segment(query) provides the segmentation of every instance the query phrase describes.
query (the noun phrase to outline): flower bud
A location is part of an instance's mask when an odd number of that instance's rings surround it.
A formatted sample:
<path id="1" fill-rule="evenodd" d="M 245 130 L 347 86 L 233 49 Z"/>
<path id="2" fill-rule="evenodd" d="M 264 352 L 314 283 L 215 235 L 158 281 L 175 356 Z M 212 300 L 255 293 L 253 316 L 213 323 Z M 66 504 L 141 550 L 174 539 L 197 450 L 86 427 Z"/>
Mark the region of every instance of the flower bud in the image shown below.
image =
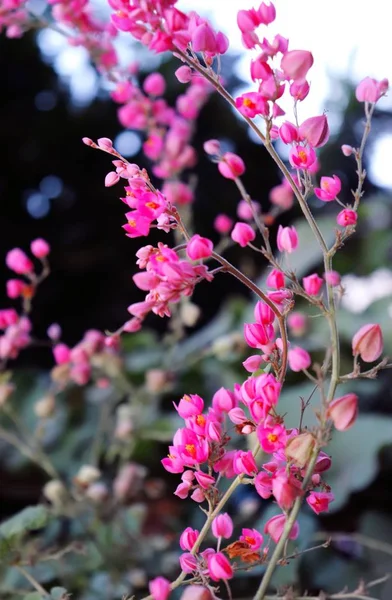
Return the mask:
<path id="1" fill-rule="evenodd" d="M 340 275 L 337 271 L 331 270 L 332 271 L 325 272 L 324 275 L 325 281 L 326 281 L 328 285 L 330 285 L 334 287 L 340 285 L 341 279 Z"/>
<path id="2" fill-rule="evenodd" d="M 62 505 L 67 497 L 67 493 L 66 489 L 61 481 L 57 480 L 50 480 L 43 488 L 43 494 L 47 500 L 49 500 L 54 506 L 58 506 Z"/>
<path id="3" fill-rule="evenodd" d="M 233 530 L 233 522 L 231 518 L 228 513 L 224 513 L 219 515 L 212 521 L 212 525 L 211 527 L 213 535 L 217 538 L 221 538 L 220 537 L 228 539 L 232 536 Z"/>
<path id="4" fill-rule="evenodd" d="M 209 589 L 201 585 L 187 585 L 180 598 L 180 600 L 213 600 L 214 597 Z"/>
<path id="5" fill-rule="evenodd" d="M 352 340 L 352 349 L 354 357 L 359 355 L 364 362 L 373 362 L 380 357 L 383 351 L 383 337 L 381 329 L 378 324 L 367 324 L 360 328 L 360 329 L 354 336 Z"/>
<path id="6" fill-rule="evenodd" d="M 307 294 L 311 296 L 317 296 L 319 293 L 322 286 L 324 282 L 322 278 L 321 278 L 316 274 L 312 274 L 303 278 L 303 286 Z"/>
<path id="7" fill-rule="evenodd" d="M 148 94 L 152 96 L 161 96 L 164 94 L 166 87 L 166 83 L 164 77 L 159 73 L 152 73 L 147 76 L 143 83 L 143 90 Z"/>
<path id="8" fill-rule="evenodd" d="M 105 187 L 109 187 L 115 185 L 120 179 L 120 177 L 116 172 L 112 171 L 107 174 L 105 178 Z"/>
<path id="9" fill-rule="evenodd" d="M 177 79 L 180 83 L 188 83 L 191 81 L 192 77 L 192 71 L 190 67 L 186 65 L 184 65 L 180 67 L 175 71 L 175 75 Z"/>
<path id="10" fill-rule="evenodd" d="M 285 278 L 284 273 L 276 269 L 273 269 L 269 274 L 266 281 L 266 285 L 269 287 L 277 290 L 285 287 Z"/>
<path id="11" fill-rule="evenodd" d="M 290 86 L 290 94 L 294 99 L 298 101 L 302 101 L 306 98 L 309 93 L 310 89 L 309 83 L 305 80 L 306 81 L 294 81 Z"/>
<path id="12" fill-rule="evenodd" d="M 299 50 L 292 50 L 284 54 L 281 61 L 281 68 L 288 79 L 296 81 L 305 79 L 307 74 L 313 63 L 313 55 L 309 51 Z"/>
<path id="13" fill-rule="evenodd" d="M 39 400 L 34 404 L 34 411 L 37 416 L 42 419 L 45 419 L 53 415 L 55 408 L 55 397 L 50 394 L 45 396 Z"/>
<path id="14" fill-rule="evenodd" d="M 345 144 L 341 146 L 342 154 L 343 152 L 344 156 L 348 157 L 352 155 L 354 151 L 354 149 L 352 146 Z"/>
<path id="15" fill-rule="evenodd" d="M 294 142 L 298 141 L 298 131 L 296 126 L 290 122 L 285 121 L 279 129 L 279 135 L 281 140 L 286 144 L 290 144 Z"/>
<path id="16" fill-rule="evenodd" d="M 215 581 L 231 579 L 233 576 L 233 570 L 229 561 L 223 553 L 219 552 L 211 554 L 208 558 L 208 568 L 211 579 Z"/>
<path id="17" fill-rule="evenodd" d="M 256 236 L 255 232 L 249 224 L 241 222 L 237 222 L 234 227 L 231 233 L 231 238 L 236 242 L 242 247 L 246 247 L 248 243 L 254 240 Z"/>
<path id="18" fill-rule="evenodd" d="M 50 252 L 50 247 L 48 243 L 43 239 L 39 238 L 31 242 L 30 249 L 32 253 L 36 258 L 41 259 L 46 257 Z"/>
<path id="19" fill-rule="evenodd" d="M 204 150 L 207 154 L 212 155 L 219 155 L 220 153 L 220 143 L 218 140 L 212 139 L 211 140 L 207 140 L 203 145 Z"/>
<path id="20" fill-rule="evenodd" d="M 291 334 L 295 337 L 299 337 L 303 335 L 306 331 L 308 320 L 307 316 L 305 314 L 298 312 L 294 312 L 289 315 L 287 321 L 288 326 Z"/>
<path id="21" fill-rule="evenodd" d="M 104 137 L 97 139 L 98 146 L 102 149 L 106 151 L 111 152 L 113 149 L 113 141 L 108 138 Z"/>
<path id="22" fill-rule="evenodd" d="M 245 166 L 243 160 L 237 155 L 233 153 L 227 151 L 223 156 L 218 164 L 218 168 L 223 177 L 230 179 L 235 179 L 240 176 L 245 172 Z"/>
<path id="23" fill-rule="evenodd" d="M 171 588 L 170 583 L 166 578 L 162 577 L 157 577 L 149 582 L 149 590 L 154 600 L 165 600 L 169 597 Z"/>
<path id="24" fill-rule="evenodd" d="M 292 461 L 295 465 L 302 469 L 306 466 L 311 456 L 315 443 L 315 437 L 309 432 L 307 432 L 288 439 L 285 450 L 286 457 L 288 461 Z"/>
<path id="25" fill-rule="evenodd" d="M 333 421 L 335 428 L 339 431 L 344 431 L 350 428 L 354 423 L 358 413 L 358 398 L 356 394 L 350 393 L 342 397 L 336 399 L 331 402 L 328 407 L 327 416 Z"/>
<path id="26" fill-rule="evenodd" d="M 324 115 L 319 115 L 321 116 L 311 117 L 307 119 L 300 125 L 299 130 L 299 134 L 302 139 L 307 141 L 312 147 L 317 148 L 322 146 L 326 144 L 329 138 L 329 129 L 327 117 Z"/>
<path id="27" fill-rule="evenodd" d="M 199 260 L 204 259 L 210 257 L 213 251 L 213 245 L 212 241 L 206 238 L 202 237 L 198 234 L 196 234 L 188 241 L 187 248 L 187 253 L 188 257 L 192 260 Z"/>
<path id="28" fill-rule="evenodd" d="M 83 487 L 91 484 L 98 480 L 101 475 L 100 470 L 95 467 L 91 465 L 83 465 L 79 470 L 75 478 L 76 482 Z"/>
<path id="29" fill-rule="evenodd" d="M 33 263 L 23 251 L 19 248 L 14 248 L 7 253 L 5 261 L 8 268 L 16 273 L 20 275 L 25 275 L 31 273 L 34 269 Z"/>
<path id="30" fill-rule="evenodd" d="M 275 20 L 276 16 L 276 11 L 275 6 L 271 3 L 267 4 L 263 1 L 257 11 L 260 21 L 261 24 L 267 25 L 271 23 Z"/>
<path id="31" fill-rule="evenodd" d="M 342 209 L 344 210 L 340 211 L 336 218 L 337 224 L 343 227 L 346 227 L 351 225 L 355 225 L 357 222 L 358 217 L 357 213 L 353 210 L 349 209 Z"/>
<path id="32" fill-rule="evenodd" d="M 294 347 L 289 349 L 288 354 L 288 360 L 291 370 L 295 372 L 299 372 L 310 367 L 311 363 L 311 357 L 307 351 L 299 347 Z"/>
<path id="33" fill-rule="evenodd" d="M 279 251 L 284 252 L 292 253 L 298 246 L 298 235 L 296 230 L 294 226 L 290 227 L 283 227 L 280 225 L 278 229 L 277 240 L 277 244 Z"/>

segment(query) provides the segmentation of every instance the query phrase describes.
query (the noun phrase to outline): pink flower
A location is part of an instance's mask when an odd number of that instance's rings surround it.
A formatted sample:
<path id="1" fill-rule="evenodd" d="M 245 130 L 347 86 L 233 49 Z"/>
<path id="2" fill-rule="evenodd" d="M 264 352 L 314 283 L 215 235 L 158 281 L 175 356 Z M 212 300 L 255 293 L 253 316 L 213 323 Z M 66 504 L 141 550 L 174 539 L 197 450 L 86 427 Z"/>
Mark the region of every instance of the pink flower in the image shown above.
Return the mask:
<path id="1" fill-rule="evenodd" d="M 276 269 L 273 269 L 269 274 L 266 281 L 267 286 L 272 288 L 275 289 L 280 289 L 285 287 L 285 278 L 284 273 Z"/>
<path id="2" fill-rule="evenodd" d="M 262 357 L 259 355 L 253 355 L 249 357 L 242 363 L 244 367 L 248 372 L 252 373 L 258 370 L 260 367 L 263 361 Z"/>
<path id="3" fill-rule="evenodd" d="M 214 597 L 209 589 L 201 585 L 187 585 L 184 590 L 179 600 L 214 600 Z"/>
<path id="4" fill-rule="evenodd" d="M 197 530 L 192 529 L 191 527 L 187 527 L 182 533 L 180 537 L 180 541 L 179 541 L 181 549 L 185 551 L 191 551 L 199 535 L 199 531 Z"/>
<path id="5" fill-rule="evenodd" d="M 208 569 L 211 579 L 215 581 L 231 579 L 233 576 L 233 570 L 229 561 L 223 553 L 218 552 L 216 553 L 211 553 L 208 557 Z"/>
<path id="6" fill-rule="evenodd" d="M 354 357 L 359 355 L 365 362 L 373 362 L 379 358 L 383 351 L 383 337 L 381 327 L 377 324 L 367 324 L 362 327 L 359 330 L 354 336 L 352 340 L 352 349 Z"/>
<path id="7" fill-rule="evenodd" d="M 324 114 L 319 116 L 311 117 L 305 120 L 299 127 L 299 133 L 300 139 L 305 140 L 314 148 L 320 147 L 326 144 L 329 138 L 329 129 L 327 117 Z"/>
<path id="8" fill-rule="evenodd" d="M 329 503 L 334 500 L 334 496 L 332 493 L 322 492 L 316 492 L 312 491 L 307 497 L 306 500 L 308 504 L 316 514 L 320 514 L 322 512 L 328 511 L 329 507 Z"/>
<path id="9" fill-rule="evenodd" d="M 36 258 L 41 259 L 46 257 L 50 252 L 50 247 L 48 243 L 43 239 L 39 238 L 31 242 L 30 249 L 32 253 Z"/>
<path id="10" fill-rule="evenodd" d="M 310 90 L 310 88 L 309 84 L 306 80 L 304 81 L 294 81 L 290 86 L 290 95 L 297 101 L 303 101 L 307 96 Z"/>
<path id="11" fill-rule="evenodd" d="M 281 425 L 276 425 L 273 427 L 266 427 L 260 426 L 257 430 L 257 435 L 260 442 L 262 448 L 265 452 L 270 453 L 276 452 L 281 449 L 285 447 L 286 443 L 287 436 L 285 428 Z"/>
<path id="12" fill-rule="evenodd" d="M 22 295 L 27 287 L 25 282 L 23 280 L 17 279 L 11 279 L 6 282 L 6 290 L 7 296 L 11 299 L 15 299 Z"/>
<path id="13" fill-rule="evenodd" d="M 344 156 L 348 157 L 352 155 L 354 152 L 355 151 L 353 147 L 349 145 L 345 144 L 344 143 L 341 147 L 341 150 L 344 155 Z"/>
<path id="14" fill-rule="evenodd" d="M 336 220 L 338 225 L 345 227 L 356 224 L 358 217 L 357 213 L 353 210 L 349 209 L 344 209 L 338 213 Z"/>
<path id="15" fill-rule="evenodd" d="M 105 187 L 110 187 L 116 184 L 120 179 L 120 175 L 117 173 L 113 171 L 107 174 L 105 178 Z"/>
<path id="16" fill-rule="evenodd" d="M 169 596 L 171 587 L 170 588 L 170 583 L 166 578 L 162 577 L 157 577 L 149 582 L 149 590 L 154 600 L 167 600 L 168 596 Z"/>
<path id="17" fill-rule="evenodd" d="M 212 525 L 211 527 L 213 535 L 217 538 L 223 538 L 228 539 L 232 536 L 233 530 L 233 522 L 231 518 L 228 513 L 224 513 L 219 515 L 212 521 Z"/>
<path id="18" fill-rule="evenodd" d="M 359 102 L 366 102 L 375 103 L 387 92 L 389 85 L 387 78 L 380 81 L 378 81 L 370 77 L 366 77 L 359 83 L 356 89 L 356 97 Z"/>
<path id="19" fill-rule="evenodd" d="M 192 260 L 199 260 L 203 259 L 208 258 L 212 255 L 213 249 L 213 245 L 212 241 L 197 234 L 196 234 L 188 241 L 187 248 L 187 253 L 188 257 Z"/>
<path id="20" fill-rule="evenodd" d="M 319 293 L 322 286 L 324 282 L 322 278 L 321 278 L 316 274 L 312 274 L 303 278 L 303 286 L 307 294 L 311 296 L 317 296 Z"/>
<path id="21" fill-rule="evenodd" d="M 234 394 L 230 391 L 223 387 L 221 387 L 214 395 L 212 399 L 212 405 L 215 412 L 219 414 L 222 413 L 228 413 L 231 409 L 235 408 L 237 403 Z"/>
<path id="22" fill-rule="evenodd" d="M 278 206 L 284 210 L 288 210 L 292 207 L 294 199 L 294 194 L 292 189 L 289 183 L 286 180 L 281 184 L 270 189 L 269 198 L 272 204 Z"/>
<path id="23" fill-rule="evenodd" d="M 219 214 L 215 219 L 214 223 L 214 227 L 218 233 L 225 235 L 225 234 L 229 233 L 231 229 L 233 224 L 233 220 L 228 216 L 224 214 Z"/>
<path id="24" fill-rule="evenodd" d="M 166 83 L 164 78 L 161 74 L 156 72 L 151 74 L 147 76 L 143 83 L 143 88 L 146 93 L 152 96 L 162 96 L 165 92 L 166 87 Z"/>
<path id="25" fill-rule="evenodd" d="M 263 532 L 271 536 L 272 540 L 276 543 L 278 542 L 282 534 L 286 524 L 286 516 L 283 514 L 277 515 L 269 519 L 265 525 Z M 289 535 L 289 539 L 296 539 L 299 534 L 299 526 L 297 520 L 293 525 Z"/>
<path id="26" fill-rule="evenodd" d="M 249 10 L 239 10 L 237 14 L 237 24 L 241 32 L 244 33 L 252 32 L 255 29 L 261 24 L 260 17 L 258 13 L 254 8 Z"/>
<path id="27" fill-rule="evenodd" d="M 197 561 L 196 557 L 189 552 L 190 553 L 183 553 L 179 558 L 180 566 L 182 570 L 186 573 L 191 573 L 197 570 Z"/>
<path id="28" fill-rule="evenodd" d="M 320 183 L 320 188 L 315 188 L 314 191 L 315 195 L 322 201 L 327 202 L 335 200 L 337 195 L 341 192 L 341 182 L 339 178 L 335 175 L 332 177 L 322 177 Z"/>
<path id="29" fill-rule="evenodd" d="M 208 474 L 201 471 L 196 471 L 195 473 L 195 477 L 199 485 L 204 489 L 208 489 L 213 485 L 215 484 L 215 479 L 213 476 L 209 475 Z"/>
<path id="30" fill-rule="evenodd" d="M 296 230 L 294 226 L 290 227 L 284 227 L 281 225 L 279 225 L 277 237 L 277 244 L 279 251 L 284 252 L 291 253 L 297 249 L 298 245 L 298 235 Z"/>
<path id="31" fill-rule="evenodd" d="M 8 268 L 16 273 L 20 275 L 24 275 L 29 274 L 34 270 L 34 266 L 32 262 L 23 251 L 19 248 L 14 248 L 7 253 L 5 261 Z"/>
<path id="32" fill-rule="evenodd" d="M 220 154 L 220 144 L 219 140 L 211 139 L 206 141 L 203 145 L 204 151 L 209 155 L 216 156 Z"/>
<path id="33" fill-rule="evenodd" d="M 243 451 L 239 450 L 235 452 L 233 459 L 233 465 L 234 473 L 238 475 L 241 474 L 254 475 L 258 470 L 256 465 L 255 460 L 251 451 Z"/>
<path id="34" fill-rule="evenodd" d="M 252 348 L 262 348 L 270 342 L 272 332 L 268 330 L 265 326 L 259 323 L 250 323 L 252 324 L 244 323 L 244 337 L 247 344 Z"/>
<path id="35" fill-rule="evenodd" d="M 282 58 L 280 65 L 287 79 L 296 81 L 305 79 L 307 74 L 313 63 L 313 56 L 309 51 L 299 50 L 291 50 L 293 51 L 286 52 Z"/>
<path id="36" fill-rule="evenodd" d="M 212 28 L 208 23 L 204 22 L 197 27 L 192 33 L 192 47 L 195 52 L 209 52 L 215 54 L 217 49 L 216 44 L 216 38 L 215 33 Z"/>
<path id="37" fill-rule="evenodd" d="M 294 168 L 306 170 L 314 164 L 316 160 L 316 156 L 315 152 L 312 147 L 306 147 L 298 145 L 294 145 L 291 149 L 289 155 L 289 159 L 290 163 Z"/>
<path id="38" fill-rule="evenodd" d="M 179 415 L 184 419 L 194 416 L 200 415 L 203 411 L 204 407 L 204 402 L 202 398 L 196 394 L 191 394 L 189 395 L 185 394 L 179 403 L 177 407 L 174 403 L 174 405 Z"/>
<path id="39" fill-rule="evenodd" d="M 311 357 L 307 351 L 297 346 L 298 347 L 293 347 L 289 349 L 288 354 L 288 360 L 291 370 L 295 372 L 299 372 L 310 367 L 311 363 Z"/>
<path id="40" fill-rule="evenodd" d="M 236 242 L 242 247 L 246 247 L 248 243 L 254 240 L 256 236 L 255 232 L 249 224 L 241 222 L 237 222 L 234 227 L 231 233 L 231 238 Z"/>
<path id="41" fill-rule="evenodd" d="M 272 478 L 272 492 L 280 508 L 284 510 L 289 510 L 298 496 L 301 495 L 301 485 L 298 479 L 296 479 L 292 474 L 287 474 L 284 468 L 277 471 Z"/>
<path id="42" fill-rule="evenodd" d="M 65 364 L 69 362 L 71 358 L 71 353 L 70 348 L 66 345 L 62 343 L 58 344 L 53 347 L 53 354 L 57 365 Z"/>
<path id="43" fill-rule="evenodd" d="M 281 140 L 286 144 L 290 144 L 299 140 L 297 127 L 290 122 L 286 121 L 279 127 L 279 135 Z"/>
<path id="44" fill-rule="evenodd" d="M 268 103 L 263 95 L 259 93 L 255 92 L 250 92 L 242 95 L 236 98 L 235 101 L 236 106 L 241 114 L 249 118 L 253 118 L 258 115 L 262 115 L 267 116 L 269 113 L 269 108 Z"/>
<path id="45" fill-rule="evenodd" d="M 335 428 L 339 431 L 344 431 L 350 428 L 355 422 L 358 412 L 358 398 L 356 394 L 350 393 L 334 400 L 329 404 L 327 414 L 329 418 L 333 421 Z"/>
<path id="46" fill-rule="evenodd" d="M 298 337 L 304 334 L 306 330 L 307 322 L 307 317 L 305 314 L 298 312 L 293 312 L 288 316 L 287 323 L 288 326 L 292 335 Z"/>
<path id="47" fill-rule="evenodd" d="M 324 275 L 325 281 L 330 285 L 334 287 L 339 285 L 341 281 L 341 277 L 339 273 L 337 271 L 331 270 L 332 271 L 325 272 Z"/>
<path id="48" fill-rule="evenodd" d="M 174 72 L 176 77 L 180 83 L 188 83 L 191 81 L 192 77 L 192 71 L 190 67 L 186 65 L 184 65 L 180 67 Z"/>
<path id="49" fill-rule="evenodd" d="M 259 550 L 263 542 L 263 536 L 255 529 L 242 528 L 242 534 L 239 539 L 240 541 L 244 542 L 249 545 L 250 549 L 255 551 Z"/>
<path id="50" fill-rule="evenodd" d="M 240 176 L 245 172 L 245 166 L 243 160 L 237 155 L 230 152 L 226 152 L 222 157 L 218 164 L 218 168 L 220 172 L 225 178 L 230 179 L 235 179 Z"/>
<path id="51" fill-rule="evenodd" d="M 267 25 L 271 23 L 275 20 L 276 16 L 276 12 L 275 7 L 272 3 L 269 3 L 268 5 L 264 2 L 262 2 L 257 12 L 261 24 Z"/>
<path id="52" fill-rule="evenodd" d="M 255 479 L 255 487 L 258 494 L 264 499 L 269 499 L 272 494 L 272 479 L 270 475 L 264 471 L 260 471 Z"/>

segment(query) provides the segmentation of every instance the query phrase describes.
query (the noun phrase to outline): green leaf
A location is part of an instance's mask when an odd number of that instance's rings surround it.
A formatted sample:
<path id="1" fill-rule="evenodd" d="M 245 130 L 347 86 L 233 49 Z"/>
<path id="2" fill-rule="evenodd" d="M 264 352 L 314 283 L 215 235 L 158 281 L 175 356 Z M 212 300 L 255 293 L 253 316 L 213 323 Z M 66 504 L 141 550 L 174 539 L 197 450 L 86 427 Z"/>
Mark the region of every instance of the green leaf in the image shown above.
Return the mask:
<path id="1" fill-rule="evenodd" d="M 66 589 L 61 587 L 55 587 L 51 588 L 50 593 L 51 599 L 56 600 L 66 600 L 69 596 L 69 595 Z"/>
<path id="2" fill-rule="evenodd" d="M 327 483 L 332 486 L 332 490 L 335 496 L 335 500 L 330 506 L 330 511 L 335 511 L 342 507 L 350 493 L 360 491 L 370 484 L 377 472 L 377 455 L 382 446 L 392 442 L 392 418 L 386 416 L 365 414 L 358 417 L 353 427 L 347 431 L 343 432 L 334 431 L 332 440 L 327 449 L 332 458 L 332 465 L 326 476 Z"/>
<path id="3" fill-rule="evenodd" d="M 42 505 L 32 507 L 28 507 L 23 510 L 4 522 L 0 526 L 0 559 L 4 559 L 8 555 L 15 549 L 25 535 L 31 531 L 43 528 L 49 522 L 50 514 L 46 507 Z"/>
<path id="4" fill-rule="evenodd" d="M 28 594 L 23 597 L 23 600 L 45 600 L 45 598 L 43 595 L 36 591 L 37 592 L 32 592 Z"/>

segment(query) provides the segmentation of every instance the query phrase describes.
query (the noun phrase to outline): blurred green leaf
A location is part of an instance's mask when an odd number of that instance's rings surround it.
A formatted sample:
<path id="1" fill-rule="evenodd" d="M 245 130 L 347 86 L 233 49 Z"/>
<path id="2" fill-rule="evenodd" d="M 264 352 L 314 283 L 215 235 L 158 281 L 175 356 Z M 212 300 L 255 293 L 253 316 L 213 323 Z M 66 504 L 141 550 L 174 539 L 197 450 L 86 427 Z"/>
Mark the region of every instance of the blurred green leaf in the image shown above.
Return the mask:
<path id="1" fill-rule="evenodd" d="M 43 528 L 48 522 L 50 518 L 50 514 L 47 508 L 43 504 L 26 508 L 9 519 L 0 525 L 0 558 L 4 559 L 16 548 L 21 541 L 24 535 L 30 532 Z"/>

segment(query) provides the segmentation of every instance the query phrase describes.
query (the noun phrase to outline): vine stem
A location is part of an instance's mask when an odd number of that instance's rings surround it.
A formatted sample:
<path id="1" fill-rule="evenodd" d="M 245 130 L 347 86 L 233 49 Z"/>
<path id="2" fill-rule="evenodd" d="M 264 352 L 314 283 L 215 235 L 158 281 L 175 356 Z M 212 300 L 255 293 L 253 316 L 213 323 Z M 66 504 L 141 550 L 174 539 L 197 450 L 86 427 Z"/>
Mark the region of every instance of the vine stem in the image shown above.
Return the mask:
<path id="1" fill-rule="evenodd" d="M 50 597 L 50 595 L 32 575 L 23 567 L 19 565 L 14 565 L 17 570 L 24 576 L 24 578 L 28 580 L 31 585 L 41 594 L 46 597 Z"/>

